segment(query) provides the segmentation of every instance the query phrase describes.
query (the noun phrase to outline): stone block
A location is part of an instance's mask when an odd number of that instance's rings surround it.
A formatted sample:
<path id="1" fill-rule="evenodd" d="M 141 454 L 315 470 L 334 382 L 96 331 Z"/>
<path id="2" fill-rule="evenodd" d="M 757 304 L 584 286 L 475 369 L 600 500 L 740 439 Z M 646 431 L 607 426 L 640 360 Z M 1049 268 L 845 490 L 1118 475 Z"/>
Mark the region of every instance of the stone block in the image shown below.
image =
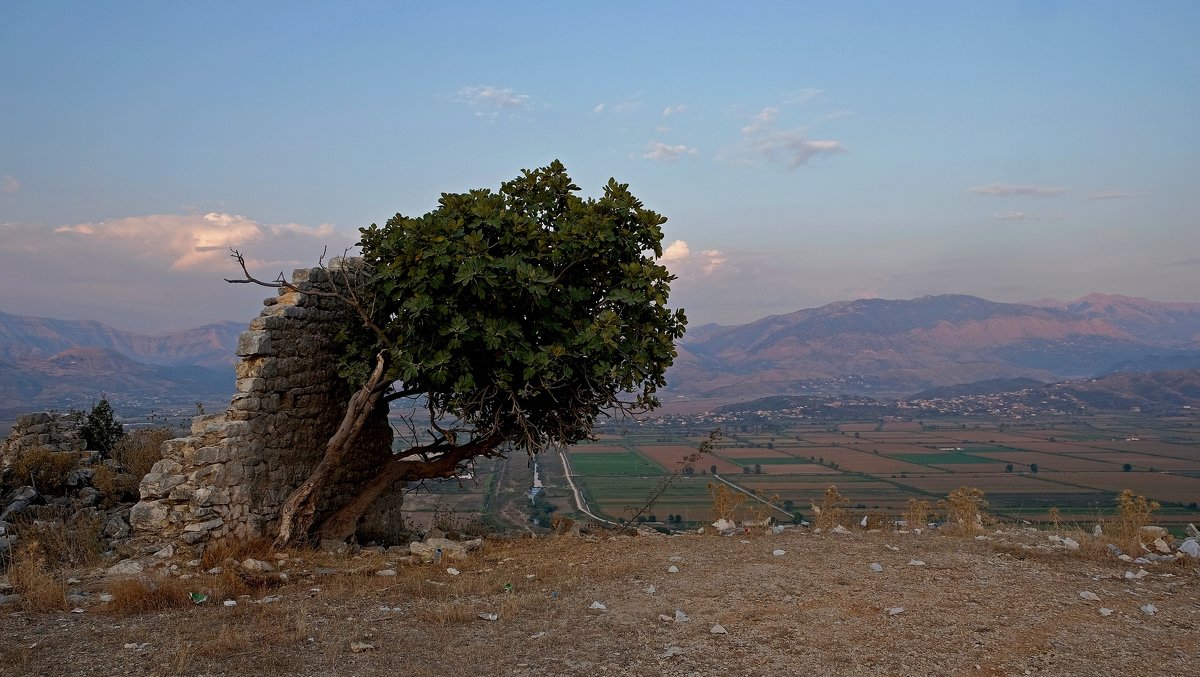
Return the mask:
<path id="1" fill-rule="evenodd" d="M 136 530 L 159 531 L 166 526 L 169 511 L 168 507 L 159 501 L 141 501 L 130 510 L 129 523 Z"/>
<path id="2" fill-rule="evenodd" d="M 267 382 L 264 378 L 240 378 L 236 380 L 235 387 L 238 392 L 245 393 L 260 391 L 266 387 Z"/>
<path id="3" fill-rule="evenodd" d="M 196 465 L 206 465 L 216 463 L 222 463 L 228 461 L 231 455 L 230 450 L 225 447 L 220 447 L 208 446 L 196 450 L 193 456 L 193 463 Z"/>
<path id="4" fill-rule="evenodd" d="M 224 525 L 224 520 L 220 518 L 215 518 L 203 522 L 187 524 L 183 528 L 183 532 L 207 532 L 218 529 Z"/>
<path id="5" fill-rule="evenodd" d="M 143 478 L 139 486 L 140 495 L 142 499 L 149 499 L 163 497 L 175 487 L 187 481 L 187 476 L 180 474 L 167 474 L 152 471 Z"/>
<path id="6" fill-rule="evenodd" d="M 273 355 L 270 333 L 263 331 L 258 331 L 251 330 L 242 333 L 239 338 L 236 353 L 239 356 L 243 357 L 250 356 Z"/>

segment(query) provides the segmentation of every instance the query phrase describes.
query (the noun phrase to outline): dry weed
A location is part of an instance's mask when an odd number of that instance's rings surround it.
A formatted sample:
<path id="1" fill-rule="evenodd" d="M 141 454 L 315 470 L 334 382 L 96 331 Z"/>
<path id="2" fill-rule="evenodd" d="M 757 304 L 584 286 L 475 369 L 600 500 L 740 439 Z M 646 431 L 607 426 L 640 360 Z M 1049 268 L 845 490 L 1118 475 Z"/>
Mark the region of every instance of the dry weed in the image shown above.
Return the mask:
<path id="1" fill-rule="evenodd" d="M 193 590 L 184 581 L 169 577 L 131 577 L 112 581 L 107 589 L 114 599 L 102 608 L 104 611 L 121 614 L 134 614 L 160 611 L 192 605 L 190 594 Z"/>
<path id="2" fill-rule="evenodd" d="M 90 509 L 78 511 L 68 516 L 63 508 L 51 511 L 41 510 L 42 517 L 37 519 L 24 517 L 15 521 L 14 531 L 31 540 L 51 567 L 72 566 L 89 566 L 97 563 L 106 546 L 102 533 L 103 525 L 100 514 Z"/>
<path id="3" fill-rule="evenodd" d="M 946 512 L 946 524 L 945 529 L 950 533 L 959 533 L 966 534 L 977 533 L 983 530 L 983 513 L 987 506 L 987 502 L 983 491 L 977 488 L 961 487 L 949 493 L 946 500 L 939 501 L 939 507 Z"/>
<path id="4" fill-rule="evenodd" d="M 64 577 L 52 569 L 41 546 L 36 540 L 23 538 L 23 543 L 17 548 L 8 572 L 9 579 L 16 593 L 20 594 L 22 608 L 28 611 L 54 611 L 67 609 L 67 589 Z"/>
<path id="5" fill-rule="evenodd" d="M 709 482 L 706 487 L 711 497 L 713 512 L 716 520 L 725 520 L 736 523 L 737 513 L 748 498 L 745 494 L 731 489 L 722 482 Z"/>
<path id="6" fill-rule="evenodd" d="M 888 527 L 892 520 L 891 516 L 887 513 L 877 510 L 871 510 L 865 516 L 866 522 L 865 526 L 859 523 L 862 528 L 868 531 L 875 530 L 882 530 Z"/>
<path id="7" fill-rule="evenodd" d="M 1141 534 L 1141 528 L 1149 525 L 1152 513 L 1159 510 L 1161 506 L 1159 502 L 1149 500 L 1126 488 L 1116 498 L 1117 514 L 1113 522 L 1105 524 L 1103 528 L 1108 540 L 1124 551 L 1134 553 L 1140 552 L 1140 544 L 1147 539 Z"/>
<path id="8" fill-rule="evenodd" d="M 415 615 L 418 621 L 435 626 L 442 627 L 469 623 L 478 619 L 477 613 L 464 600 L 456 600 L 436 605 L 431 607 L 418 610 Z"/>
<path id="9" fill-rule="evenodd" d="M 848 520 L 849 515 L 846 509 L 848 502 L 846 498 L 839 493 L 836 485 L 830 485 L 825 491 L 820 505 L 813 504 L 812 508 L 814 515 L 814 527 L 826 530 L 843 524 Z"/>
<path id="10" fill-rule="evenodd" d="M 169 428 L 151 428 L 135 430 L 125 434 L 115 446 L 112 453 L 113 458 L 138 482 L 150 471 L 155 462 L 162 459 L 162 443 L 176 436 Z"/>
<path id="11" fill-rule="evenodd" d="M 904 516 L 905 524 L 908 530 L 919 529 L 927 529 L 931 510 L 929 502 L 923 499 L 909 498 Z"/>
<path id="12" fill-rule="evenodd" d="M 9 483 L 13 486 L 31 485 L 41 494 L 61 495 L 67 487 L 67 474 L 78 467 L 82 456 L 79 452 L 64 452 L 54 451 L 46 447 L 38 447 L 23 450 L 13 455 L 10 468 L 11 476 Z"/>

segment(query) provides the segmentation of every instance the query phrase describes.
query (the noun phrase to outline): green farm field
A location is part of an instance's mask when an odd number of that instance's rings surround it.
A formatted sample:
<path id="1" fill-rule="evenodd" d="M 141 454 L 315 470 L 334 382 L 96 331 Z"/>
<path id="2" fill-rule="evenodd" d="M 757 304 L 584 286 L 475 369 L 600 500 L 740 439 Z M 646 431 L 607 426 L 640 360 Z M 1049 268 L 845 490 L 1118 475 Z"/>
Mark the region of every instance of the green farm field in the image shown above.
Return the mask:
<path id="1" fill-rule="evenodd" d="M 709 488 L 714 467 L 719 480 L 758 497 L 747 497 L 746 506 L 769 502 L 774 508 L 811 518 L 810 505 L 819 502 L 827 486 L 835 485 L 854 511 L 901 512 L 912 497 L 935 503 L 957 487 L 968 486 L 984 490 L 993 513 L 1041 521 L 1053 506 L 1065 515 L 1094 516 L 1112 512 L 1116 494 L 1126 487 L 1164 505 L 1155 520 L 1166 525 L 1200 521 L 1200 418 L 1166 420 L 1131 415 L 1057 420 L 1034 423 L 972 419 L 911 422 L 730 426 L 732 430 L 694 464 L 692 476 L 679 476 L 656 498 L 647 514 L 682 516 L 686 523 L 697 526 L 715 518 Z M 567 450 L 572 473 L 592 510 L 616 521 L 647 504 L 662 485 L 706 436 L 698 427 L 645 422 L 637 429 L 606 433 L 595 443 L 576 445 Z"/>

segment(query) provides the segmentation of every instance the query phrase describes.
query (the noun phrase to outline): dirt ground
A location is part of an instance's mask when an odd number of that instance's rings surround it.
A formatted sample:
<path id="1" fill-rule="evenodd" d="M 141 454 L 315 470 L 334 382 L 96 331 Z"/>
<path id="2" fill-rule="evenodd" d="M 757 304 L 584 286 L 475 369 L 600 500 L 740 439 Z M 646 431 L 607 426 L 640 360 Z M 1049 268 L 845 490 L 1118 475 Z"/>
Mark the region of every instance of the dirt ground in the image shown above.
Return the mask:
<path id="1" fill-rule="evenodd" d="M 818 534 L 791 527 L 781 534 L 611 536 L 607 533 L 494 541 L 462 560 L 407 565 L 386 554 L 334 555 L 301 551 L 265 556 L 288 578 L 237 596 L 217 592 L 204 603 L 142 613 L 115 610 L 98 596 L 115 585 L 97 571 L 79 573 L 80 612 L 28 612 L 12 604 L 0 606 L 0 673 L 7 675 L 158 675 L 164 674 L 441 675 L 1039 675 L 1196 674 L 1200 652 L 1200 563 L 1148 565 L 1142 578 L 1131 578 L 1141 567 L 1066 551 L 1039 533 L 1018 529 L 975 537 L 886 533 Z M 195 591 L 220 590 L 215 577 L 177 559 L 174 580 Z M 1080 597 L 1087 590 L 1100 601 Z"/>

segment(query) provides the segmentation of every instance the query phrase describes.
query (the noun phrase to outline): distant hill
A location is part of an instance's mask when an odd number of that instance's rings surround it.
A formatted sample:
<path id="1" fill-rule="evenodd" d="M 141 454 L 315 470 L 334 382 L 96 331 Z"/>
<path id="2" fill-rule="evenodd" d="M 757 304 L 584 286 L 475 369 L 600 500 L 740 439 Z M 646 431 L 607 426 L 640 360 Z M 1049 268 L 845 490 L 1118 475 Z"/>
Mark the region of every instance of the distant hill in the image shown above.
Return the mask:
<path id="1" fill-rule="evenodd" d="M 1092 294 L 1070 302 L 1042 301 L 1037 304 L 1060 309 L 1080 318 L 1104 320 L 1115 327 L 1150 342 L 1166 346 L 1200 344 L 1200 304 L 1159 302 L 1142 298 L 1117 295 Z"/>
<path id="2" fill-rule="evenodd" d="M 115 329 L 100 322 L 59 320 L 0 313 L 0 423 L 13 420 L 17 414 L 40 410 L 86 408 L 105 394 L 120 414 L 194 408 L 196 402 L 210 403 L 227 402 L 234 390 L 233 366 L 237 339 L 245 325 L 233 322 L 206 325 L 195 329 L 158 334 L 142 334 Z"/>
<path id="3" fill-rule="evenodd" d="M 1111 366 L 1103 371 L 1100 375 L 1135 372 L 1139 373 L 1193 369 L 1200 369 L 1200 351 L 1181 351 L 1169 353 L 1148 355 L 1131 360 L 1127 360 Z"/>
<path id="4" fill-rule="evenodd" d="M 1136 407 L 1148 411 L 1170 409 L 1185 406 L 1200 406 L 1200 369 L 1192 369 L 1144 373 L 1116 373 L 1101 378 L 1056 384 L 1049 388 L 1060 393 L 1068 393 L 1093 408 L 1112 410 L 1128 410 Z"/>
<path id="5" fill-rule="evenodd" d="M 984 395 L 1033 389 L 1044 387 L 1048 384 L 1032 379 L 1024 378 L 999 378 L 963 384 L 948 385 L 925 390 L 905 398 L 909 400 L 946 399 L 957 397 Z"/>
<path id="6" fill-rule="evenodd" d="M 1037 305 L 1000 303 L 965 295 L 939 295 L 907 300 L 867 299 L 834 303 L 736 326 L 706 325 L 680 342 L 678 360 L 667 375 L 672 393 L 694 397 L 750 397 L 781 394 L 828 395 L 843 393 L 895 397 L 929 388 L 994 379 L 1023 378 L 1046 382 L 1092 377 L 1118 364 L 1160 353 L 1200 349 L 1200 304 L 1158 303 L 1141 299 L 1093 295 L 1071 303 L 1041 302 Z"/>
<path id="7" fill-rule="evenodd" d="M 245 323 L 227 322 L 206 325 L 192 329 L 155 334 L 144 334 L 116 329 L 100 322 L 89 320 L 75 321 L 15 315 L 0 312 L 0 360 L 12 362 L 34 358 L 46 358 L 66 350 L 80 347 L 103 348 L 143 364 L 174 366 L 189 365 L 208 367 L 221 367 L 233 364 L 236 360 L 234 353 L 238 337 L 246 327 Z"/>

